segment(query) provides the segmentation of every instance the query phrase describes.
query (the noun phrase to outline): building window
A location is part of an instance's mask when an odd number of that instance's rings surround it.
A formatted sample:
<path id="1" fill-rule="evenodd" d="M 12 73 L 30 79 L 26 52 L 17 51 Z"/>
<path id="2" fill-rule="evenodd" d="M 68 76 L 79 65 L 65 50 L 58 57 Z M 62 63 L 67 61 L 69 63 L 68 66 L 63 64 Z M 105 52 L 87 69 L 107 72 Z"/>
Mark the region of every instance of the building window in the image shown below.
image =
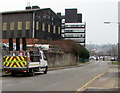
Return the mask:
<path id="1" fill-rule="evenodd" d="M 48 25 L 48 32 L 50 32 L 50 25 Z"/>
<path id="2" fill-rule="evenodd" d="M 10 22 L 10 30 L 14 30 L 14 22 Z"/>
<path id="3" fill-rule="evenodd" d="M 26 30 L 29 30 L 30 28 L 30 21 L 26 21 Z"/>
<path id="4" fill-rule="evenodd" d="M 60 27 L 58 27 L 58 34 L 60 34 Z"/>
<path id="5" fill-rule="evenodd" d="M 39 30 L 39 22 L 37 20 L 36 25 L 36 30 Z"/>
<path id="6" fill-rule="evenodd" d="M 5 23 L 7 22 L 3 23 L 3 31 L 6 31 L 7 29 L 7 23 Z"/>
<path id="7" fill-rule="evenodd" d="M 84 28 L 86 26 L 84 25 L 65 25 L 66 28 Z"/>
<path id="8" fill-rule="evenodd" d="M 42 31 L 45 31 L 45 23 L 42 23 Z"/>
<path id="9" fill-rule="evenodd" d="M 53 33 L 57 32 L 56 31 L 56 27 L 54 25 L 53 27 Z"/>
<path id="10" fill-rule="evenodd" d="M 18 30 L 22 30 L 22 22 L 18 22 Z"/>

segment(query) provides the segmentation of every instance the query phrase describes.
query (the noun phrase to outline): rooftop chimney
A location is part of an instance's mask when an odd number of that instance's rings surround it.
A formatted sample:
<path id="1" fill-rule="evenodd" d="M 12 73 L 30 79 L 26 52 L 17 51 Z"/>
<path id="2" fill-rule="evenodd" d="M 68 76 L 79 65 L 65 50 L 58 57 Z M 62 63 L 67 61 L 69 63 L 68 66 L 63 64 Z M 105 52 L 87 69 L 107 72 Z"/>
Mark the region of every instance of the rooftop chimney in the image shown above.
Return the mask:
<path id="1" fill-rule="evenodd" d="M 61 13 L 59 13 L 61 12 L 57 13 L 57 14 L 61 19 Z"/>
<path id="2" fill-rule="evenodd" d="M 32 9 L 40 9 L 40 7 L 38 6 L 32 6 Z"/>
<path id="3" fill-rule="evenodd" d="M 27 2 L 27 5 L 26 10 L 27 10 L 31 9 L 30 2 Z"/>
<path id="4" fill-rule="evenodd" d="M 27 6 L 26 9 L 27 10 L 31 9 L 31 6 Z"/>

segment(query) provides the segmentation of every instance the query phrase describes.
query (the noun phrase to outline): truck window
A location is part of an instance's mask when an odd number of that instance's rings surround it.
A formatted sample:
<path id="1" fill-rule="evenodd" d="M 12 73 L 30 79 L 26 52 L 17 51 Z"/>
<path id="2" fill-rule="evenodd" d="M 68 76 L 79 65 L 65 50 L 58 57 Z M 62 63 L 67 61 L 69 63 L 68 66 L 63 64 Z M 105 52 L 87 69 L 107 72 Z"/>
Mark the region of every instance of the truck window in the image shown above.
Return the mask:
<path id="1" fill-rule="evenodd" d="M 31 62 L 39 62 L 41 58 L 41 53 L 40 55 L 39 51 L 30 51 L 30 58 Z"/>
<path id="2" fill-rule="evenodd" d="M 48 59 L 46 57 L 43 52 L 43 59 L 46 60 Z"/>

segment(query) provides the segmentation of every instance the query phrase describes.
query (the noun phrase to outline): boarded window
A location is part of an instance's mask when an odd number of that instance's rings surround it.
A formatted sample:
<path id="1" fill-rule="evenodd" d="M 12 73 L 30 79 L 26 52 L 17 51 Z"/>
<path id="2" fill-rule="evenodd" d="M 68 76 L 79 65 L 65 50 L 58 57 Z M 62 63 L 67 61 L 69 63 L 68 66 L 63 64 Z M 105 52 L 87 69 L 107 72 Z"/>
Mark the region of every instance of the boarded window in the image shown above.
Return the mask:
<path id="1" fill-rule="evenodd" d="M 18 30 L 22 30 L 22 22 L 18 22 Z"/>
<path id="2" fill-rule="evenodd" d="M 14 22 L 10 22 L 10 30 L 14 30 Z"/>
<path id="3" fill-rule="evenodd" d="M 26 21 L 26 30 L 29 30 L 30 28 L 30 21 Z"/>
<path id="4" fill-rule="evenodd" d="M 48 32 L 50 32 L 50 25 L 48 25 Z"/>
<path id="5" fill-rule="evenodd" d="M 45 31 L 45 23 L 42 23 L 42 31 Z"/>
<path id="6" fill-rule="evenodd" d="M 3 31 L 7 30 L 7 23 L 5 23 L 7 22 L 3 23 Z"/>
<path id="7" fill-rule="evenodd" d="M 39 22 L 36 22 L 36 30 L 39 30 Z"/>
<path id="8" fill-rule="evenodd" d="M 57 32 L 56 31 L 56 27 L 54 25 L 53 27 L 53 33 Z"/>
<path id="9" fill-rule="evenodd" d="M 60 27 L 58 27 L 58 34 L 60 34 Z"/>

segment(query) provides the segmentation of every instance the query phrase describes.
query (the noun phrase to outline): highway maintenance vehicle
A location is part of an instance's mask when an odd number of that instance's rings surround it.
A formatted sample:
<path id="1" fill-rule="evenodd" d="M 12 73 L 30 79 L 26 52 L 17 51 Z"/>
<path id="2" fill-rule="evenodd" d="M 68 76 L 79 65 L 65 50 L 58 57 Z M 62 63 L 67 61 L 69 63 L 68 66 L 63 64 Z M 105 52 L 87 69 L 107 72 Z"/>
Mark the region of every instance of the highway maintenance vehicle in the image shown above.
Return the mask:
<path id="1" fill-rule="evenodd" d="M 3 70 L 6 72 L 10 72 L 12 76 L 16 76 L 16 74 L 21 73 L 29 74 L 30 76 L 34 76 L 35 74 L 35 72 L 39 72 L 40 71 L 44 72 L 44 74 L 47 74 L 48 66 L 47 59 L 44 54 L 44 53 L 40 47 L 36 45 L 26 45 L 26 38 L 22 38 L 22 43 L 23 41 L 22 48 L 21 50 L 20 47 L 20 39 L 18 38 L 16 38 L 16 48 L 13 48 L 13 39 L 11 38 L 9 38 L 9 53 L 4 55 L 3 56 Z"/>

